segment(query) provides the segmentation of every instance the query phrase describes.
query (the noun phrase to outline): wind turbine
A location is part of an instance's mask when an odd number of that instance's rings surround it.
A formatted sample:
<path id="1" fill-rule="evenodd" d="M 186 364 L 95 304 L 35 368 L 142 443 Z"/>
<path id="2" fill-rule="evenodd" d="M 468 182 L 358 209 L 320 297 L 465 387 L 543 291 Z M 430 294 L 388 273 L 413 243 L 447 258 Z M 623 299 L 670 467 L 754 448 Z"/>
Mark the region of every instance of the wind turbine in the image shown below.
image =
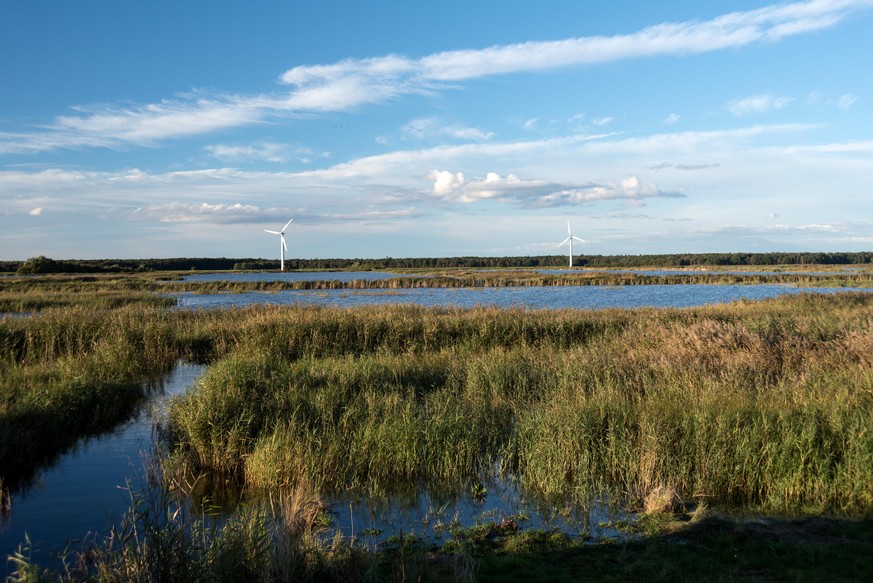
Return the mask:
<path id="1" fill-rule="evenodd" d="M 568 232 L 568 237 L 562 242 L 557 246 L 560 247 L 568 243 L 569 243 L 569 267 L 573 267 L 573 239 L 582 243 L 587 242 L 582 239 L 573 235 L 570 228 L 570 224 L 568 220 L 567 224 Z"/>
<path id="2" fill-rule="evenodd" d="M 287 250 L 287 245 L 285 239 L 285 231 L 294 219 L 292 217 L 280 231 L 267 230 L 265 229 L 264 231 L 271 234 L 280 235 L 280 271 L 284 271 L 284 255 Z"/>

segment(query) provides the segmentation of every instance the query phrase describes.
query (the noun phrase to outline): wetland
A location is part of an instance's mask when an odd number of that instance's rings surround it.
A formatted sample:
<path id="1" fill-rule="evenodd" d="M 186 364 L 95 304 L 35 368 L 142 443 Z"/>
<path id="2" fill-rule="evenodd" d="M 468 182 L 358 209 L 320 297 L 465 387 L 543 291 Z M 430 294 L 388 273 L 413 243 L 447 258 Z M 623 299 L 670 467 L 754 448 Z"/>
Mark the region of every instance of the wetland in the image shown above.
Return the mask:
<path id="1" fill-rule="evenodd" d="M 518 569 L 559 553 L 567 570 L 586 562 L 594 572 L 609 565 L 628 575 L 647 568 L 643 557 L 692 554 L 676 540 L 706 541 L 724 562 L 723 549 L 744 547 L 755 537 L 773 540 L 772 555 L 795 556 L 789 532 L 815 549 L 812 568 L 827 569 L 838 551 L 829 546 L 838 532 L 847 548 L 866 549 L 873 498 L 873 327 L 872 294 L 864 291 L 786 292 L 767 299 L 663 308 L 535 309 L 523 305 L 425 306 L 412 303 L 355 306 L 259 303 L 220 309 L 175 308 L 179 297 L 295 291 L 440 289 L 449 276 L 425 275 L 364 279 L 233 282 L 164 277 L 8 279 L 0 287 L 3 312 L 28 311 L 29 317 L 0 319 L 2 362 L 0 456 L 6 512 L 14 518 L 18 503 L 61 454 L 132 416 L 148 397 L 143 384 L 169 373 L 180 359 L 205 365 L 202 375 L 171 403 L 160 433 L 157 460 L 126 511 L 87 545 L 71 551 L 57 578 L 160 579 L 160 565 L 195 579 L 220 572 L 260 579 L 397 579 L 401 573 L 434 573 L 436 578 L 487 580 L 513 560 Z M 666 284 L 635 274 L 577 275 L 468 273 L 449 277 L 502 289 L 593 289 L 575 280 L 607 281 L 615 289 Z M 832 285 L 835 279 L 867 287 L 867 273 L 774 275 L 684 274 L 651 277 L 741 278 L 730 285 Z M 374 521 L 385 498 L 408 498 L 418 522 Z M 42 572 L 24 546 L 9 567 L 19 574 Z M 724 572 L 740 575 L 764 559 L 749 546 L 748 566 L 740 561 Z M 556 518 L 575 518 L 576 530 L 556 525 Z M 637 549 L 631 561 L 611 549 Z M 838 558 L 850 578 L 855 561 Z M 224 505 L 220 521 L 211 509 Z"/>

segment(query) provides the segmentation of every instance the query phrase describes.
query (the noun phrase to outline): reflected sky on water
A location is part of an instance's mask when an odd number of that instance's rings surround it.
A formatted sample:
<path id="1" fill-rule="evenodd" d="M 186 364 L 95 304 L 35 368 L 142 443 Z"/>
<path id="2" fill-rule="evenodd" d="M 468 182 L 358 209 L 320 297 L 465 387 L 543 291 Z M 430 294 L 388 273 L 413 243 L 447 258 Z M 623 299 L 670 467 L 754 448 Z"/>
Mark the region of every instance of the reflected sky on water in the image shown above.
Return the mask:
<path id="1" fill-rule="evenodd" d="M 846 288 L 805 288 L 774 284 L 746 285 L 711 285 L 689 284 L 685 285 L 572 286 L 473 288 L 442 288 L 339 290 L 301 290 L 208 294 L 180 293 L 179 306 L 185 308 L 218 308 L 237 307 L 258 304 L 275 304 L 279 305 L 306 304 L 348 307 L 364 305 L 399 304 L 409 303 L 427 306 L 452 307 L 494 306 L 499 307 L 523 307 L 533 309 L 558 309 L 565 308 L 588 309 L 654 307 L 688 307 L 731 302 L 738 300 L 758 300 L 802 292 L 833 293 Z"/>

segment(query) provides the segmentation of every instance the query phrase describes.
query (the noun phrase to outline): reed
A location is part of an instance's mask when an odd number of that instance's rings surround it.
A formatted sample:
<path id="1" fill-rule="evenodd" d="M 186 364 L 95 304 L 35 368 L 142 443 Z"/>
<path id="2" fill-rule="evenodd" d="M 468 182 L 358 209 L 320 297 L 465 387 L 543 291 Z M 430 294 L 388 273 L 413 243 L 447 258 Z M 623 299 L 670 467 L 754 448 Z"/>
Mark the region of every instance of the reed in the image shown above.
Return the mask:
<path id="1" fill-rule="evenodd" d="M 0 320 L 0 468 L 0 473 L 13 490 L 19 481 L 26 483 L 36 467 L 75 443 L 79 437 L 103 431 L 128 417 L 142 398 L 145 381 L 159 378 L 181 354 L 180 346 L 174 339 L 175 316 L 166 310 L 144 309 L 138 304 L 110 310 L 77 307 L 49 310 L 27 318 L 8 318 Z"/>
<path id="2" fill-rule="evenodd" d="M 0 457 L 8 488 L 13 468 L 30 467 L 78 438 L 127 415 L 141 394 L 141 382 L 183 356 L 213 363 L 195 390 L 172 406 L 174 461 L 193 472 L 209 471 L 243 480 L 253 491 L 292 486 L 305 481 L 321 492 L 341 488 L 381 491 L 399 483 L 431 483 L 465 489 L 495 467 L 517 474 L 526 489 L 540 497 L 568 497 L 581 502 L 607 490 L 622 499 L 641 502 L 656 488 L 670 488 L 683 497 L 708 496 L 712 501 L 781 510 L 868 513 L 873 506 L 873 435 L 869 431 L 873 377 L 873 316 L 870 293 L 827 295 L 806 294 L 766 301 L 677 310 L 551 311 L 380 306 L 355 309 L 263 306 L 219 311 L 170 310 L 131 305 L 106 310 L 77 306 L 49 309 L 31 317 L 0 319 Z"/>
<path id="3" fill-rule="evenodd" d="M 141 381 L 183 356 L 209 361 L 209 369 L 190 393 L 171 404 L 170 470 L 242 480 L 248 493 L 259 493 L 221 528 L 191 513 L 163 479 L 156 498 L 132 498 L 132 513 L 104 540 L 96 541 L 69 566 L 70 580 L 218 580 L 223 576 L 256 580 L 338 580 L 420 573 L 432 566 L 422 553 L 369 555 L 348 541 L 325 541 L 317 536 L 322 496 L 337 489 L 379 492 L 420 484 L 467 490 L 494 469 L 514 474 L 531 498 L 585 504 L 599 495 L 642 508 L 668 493 L 671 505 L 697 497 L 710 505 L 778 512 L 870 516 L 873 498 L 873 293 L 805 294 L 765 301 L 673 310 L 547 311 L 386 306 L 355 309 L 265 306 L 205 312 L 127 305 L 105 310 L 73 305 L 0 321 L 0 476 L 8 492 L 19 470 L 126 415 L 141 394 Z M 31 578 L 41 574 L 21 555 L 20 572 Z"/>
<path id="4" fill-rule="evenodd" d="M 433 310 L 400 306 L 355 310 L 294 308 L 235 311 L 244 321 L 235 352 L 213 366 L 193 393 L 173 405 L 180 459 L 193 468 L 229 473 L 258 490 L 292 485 L 303 479 L 322 490 L 344 488 L 381 490 L 397 483 L 470 484 L 499 462 L 505 470 L 517 473 L 527 489 L 545 498 L 562 497 L 584 502 L 603 492 L 640 504 L 654 489 L 669 488 L 685 498 L 704 496 L 713 501 L 783 511 L 868 513 L 873 506 L 873 438 L 865 428 L 871 421 L 873 329 L 868 295 L 808 296 L 689 310 L 582 312 L 563 311 Z"/>

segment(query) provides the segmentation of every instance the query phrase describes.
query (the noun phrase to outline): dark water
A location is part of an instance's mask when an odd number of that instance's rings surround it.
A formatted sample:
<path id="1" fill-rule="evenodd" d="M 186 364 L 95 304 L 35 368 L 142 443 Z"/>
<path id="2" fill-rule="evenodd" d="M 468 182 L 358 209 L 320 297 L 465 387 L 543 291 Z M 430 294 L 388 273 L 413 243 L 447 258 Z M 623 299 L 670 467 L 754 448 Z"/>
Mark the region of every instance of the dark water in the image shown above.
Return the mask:
<path id="1" fill-rule="evenodd" d="M 105 531 L 130 507 L 130 496 L 125 488 L 128 477 L 142 475 L 145 460 L 153 442 L 153 427 L 163 414 L 169 396 L 183 393 L 206 367 L 180 362 L 161 384 L 149 387 L 149 399 L 135 416 L 112 431 L 83 441 L 58 459 L 55 465 L 40 472 L 35 483 L 24 492 L 13 494 L 10 515 L 0 519 L 0 557 L 5 561 L 0 573 L 7 571 L 6 556 L 15 551 L 27 532 L 35 549 L 34 557 L 40 564 L 65 548 L 68 542 L 74 550 L 78 541 L 89 532 Z"/>
<path id="2" fill-rule="evenodd" d="M 460 307 L 487 306 L 544 309 L 572 308 L 583 309 L 654 307 L 687 307 L 731 302 L 742 299 L 757 300 L 804 292 L 829 293 L 847 290 L 843 288 L 802 288 L 783 285 L 694 285 L 584 286 L 469 288 L 425 288 L 389 290 L 296 290 L 276 292 L 249 292 L 234 294 L 180 294 L 180 307 L 201 308 L 219 308 L 260 304 L 307 304 L 341 306 L 346 307 L 365 305 L 412 303 L 425 306 Z"/>

